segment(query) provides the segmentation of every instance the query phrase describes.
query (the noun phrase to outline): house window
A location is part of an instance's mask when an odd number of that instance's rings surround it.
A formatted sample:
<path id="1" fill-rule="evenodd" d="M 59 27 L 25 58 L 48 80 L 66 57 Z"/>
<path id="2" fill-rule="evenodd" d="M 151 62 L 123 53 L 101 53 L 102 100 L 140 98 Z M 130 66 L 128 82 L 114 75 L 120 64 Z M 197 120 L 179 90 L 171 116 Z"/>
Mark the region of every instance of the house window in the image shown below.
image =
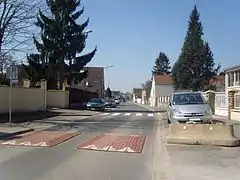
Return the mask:
<path id="1" fill-rule="evenodd" d="M 240 93 L 237 93 L 233 96 L 235 96 L 234 99 L 234 108 L 240 109 Z"/>
<path id="2" fill-rule="evenodd" d="M 228 72 L 228 86 L 231 87 L 229 86 L 234 86 L 234 72 L 230 72 L 229 74 Z"/>
<path id="3" fill-rule="evenodd" d="M 240 86 L 240 71 L 237 71 L 236 74 L 235 86 Z"/>

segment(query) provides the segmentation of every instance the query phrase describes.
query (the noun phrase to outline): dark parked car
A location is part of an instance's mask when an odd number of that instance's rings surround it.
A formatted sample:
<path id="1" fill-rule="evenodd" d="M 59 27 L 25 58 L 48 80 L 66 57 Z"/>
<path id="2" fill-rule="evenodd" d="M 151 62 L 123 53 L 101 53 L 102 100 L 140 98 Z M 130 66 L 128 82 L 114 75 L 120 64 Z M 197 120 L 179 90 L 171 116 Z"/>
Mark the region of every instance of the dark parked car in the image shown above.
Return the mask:
<path id="1" fill-rule="evenodd" d="M 105 107 L 114 108 L 117 106 L 114 99 L 106 99 L 105 102 Z"/>
<path id="2" fill-rule="evenodd" d="M 87 104 L 87 109 L 92 110 L 97 110 L 104 111 L 105 109 L 105 101 L 103 99 L 99 98 L 93 98 L 89 100 Z"/>

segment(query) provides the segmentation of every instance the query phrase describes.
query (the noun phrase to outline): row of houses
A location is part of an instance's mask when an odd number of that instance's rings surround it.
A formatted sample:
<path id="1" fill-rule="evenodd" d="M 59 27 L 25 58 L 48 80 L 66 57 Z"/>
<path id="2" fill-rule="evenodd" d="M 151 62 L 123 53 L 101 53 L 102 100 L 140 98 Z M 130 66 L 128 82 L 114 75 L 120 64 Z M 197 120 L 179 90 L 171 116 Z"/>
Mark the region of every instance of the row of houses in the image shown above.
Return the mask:
<path id="1" fill-rule="evenodd" d="M 226 68 L 224 71 L 224 75 L 216 76 L 209 82 L 216 87 L 215 94 L 215 114 L 229 119 L 236 120 L 240 120 L 240 65 L 232 67 Z M 155 107 L 160 107 L 160 106 L 168 103 L 169 99 L 169 94 L 174 91 L 173 86 L 173 81 L 170 75 L 160 75 L 152 77 L 152 82 L 150 94 L 149 98 L 147 98 L 146 91 L 145 89 L 135 88 L 133 90 L 133 101 L 139 103 L 146 104 Z M 207 92 L 202 92 L 205 97 Z"/>

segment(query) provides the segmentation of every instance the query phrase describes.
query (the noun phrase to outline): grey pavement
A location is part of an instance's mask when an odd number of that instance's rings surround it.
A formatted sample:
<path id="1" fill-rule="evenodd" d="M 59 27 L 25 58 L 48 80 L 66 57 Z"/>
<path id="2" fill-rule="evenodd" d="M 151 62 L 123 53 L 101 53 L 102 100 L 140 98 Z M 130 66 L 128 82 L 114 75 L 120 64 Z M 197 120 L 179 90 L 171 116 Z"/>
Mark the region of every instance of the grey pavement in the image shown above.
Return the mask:
<path id="1" fill-rule="evenodd" d="M 66 142 L 52 148 L 12 147 L 1 146 L 0 151 L 0 179 L 9 180 L 85 180 L 181 180 L 199 180 L 225 180 L 227 179 L 236 180 L 240 179 L 240 175 L 239 171 L 240 165 L 240 148 L 230 148 L 203 146 L 167 145 L 164 139 L 167 133 L 167 121 L 158 119 L 159 115 L 155 114 L 152 117 L 152 112 L 142 107 L 135 104 L 124 104 L 119 107 L 86 119 L 76 119 L 66 124 L 50 127 L 53 130 L 63 130 L 76 129 L 80 130 L 82 134 Z M 79 144 L 92 137 L 106 132 L 114 132 L 124 134 L 134 134 L 138 133 L 148 136 L 142 152 L 139 154 L 112 152 L 82 150 L 76 149 Z"/>
<path id="2" fill-rule="evenodd" d="M 240 179 L 240 175 L 239 171 L 240 165 L 240 147 L 233 147 L 233 148 L 214 146 L 192 145 L 170 145 L 162 141 L 162 148 L 164 153 L 163 157 L 165 163 L 161 162 L 160 165 L 164 166 L 166 179 L 173 180 L 171 179 L 178 180 L 231 180 L 236 180 Z M 165 137 L 167 133 L 167 128 L 162 125 L 160 127 L 160 131 L 163 137 Z"/>

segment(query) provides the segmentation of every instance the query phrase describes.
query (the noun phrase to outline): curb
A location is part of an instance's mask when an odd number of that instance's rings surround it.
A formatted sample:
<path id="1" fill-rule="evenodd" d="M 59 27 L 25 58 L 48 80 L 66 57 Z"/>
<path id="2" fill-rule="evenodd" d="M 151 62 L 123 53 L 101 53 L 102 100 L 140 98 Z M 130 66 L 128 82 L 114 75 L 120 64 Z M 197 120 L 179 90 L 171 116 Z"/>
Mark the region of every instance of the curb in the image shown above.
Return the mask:
<path id="1" fill-rule="evenodd" d="M 23 134 L 34 131 L 34 129 L 30 128 L 28 129 L 22 130 L 11 133 L 0 135 L 0 138 L 8 138 L 9 137 L 18 135 Z"/>

